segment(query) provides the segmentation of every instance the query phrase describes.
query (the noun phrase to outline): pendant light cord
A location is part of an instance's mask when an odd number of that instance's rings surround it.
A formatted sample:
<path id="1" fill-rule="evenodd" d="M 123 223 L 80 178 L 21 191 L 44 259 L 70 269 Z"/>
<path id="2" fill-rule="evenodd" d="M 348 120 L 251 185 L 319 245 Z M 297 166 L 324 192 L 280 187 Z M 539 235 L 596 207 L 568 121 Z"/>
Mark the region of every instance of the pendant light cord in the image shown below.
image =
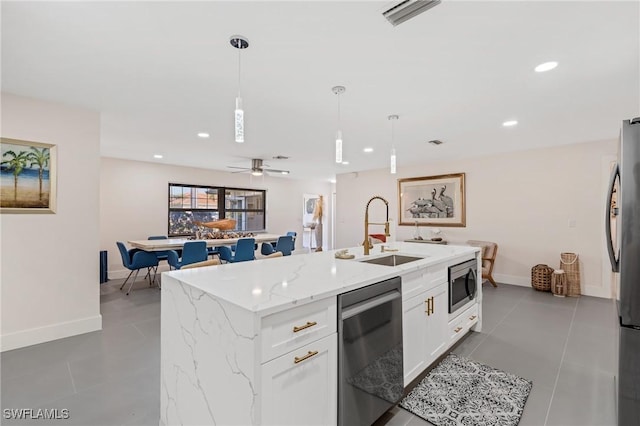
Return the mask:
<path id="1" fill-rule="evenodd" d="M 395 119 L 392 119 L 391 122 L 391 131 L 392 149 L 396 148 L 394 146 L 394 123 Z"/>
<path id="2" fill-rule="evenodd" d="M 238 49 L 238 97 L 241 97 L 241 50 L 243 49 Z"/>
<path id="3" fill-rule="evenodd" d="M 340 101 L 341 95 L 342 94 L 338 93 L 338 126 L 337 126 L 339 131 L 341 131 L 341 116 Z"/>

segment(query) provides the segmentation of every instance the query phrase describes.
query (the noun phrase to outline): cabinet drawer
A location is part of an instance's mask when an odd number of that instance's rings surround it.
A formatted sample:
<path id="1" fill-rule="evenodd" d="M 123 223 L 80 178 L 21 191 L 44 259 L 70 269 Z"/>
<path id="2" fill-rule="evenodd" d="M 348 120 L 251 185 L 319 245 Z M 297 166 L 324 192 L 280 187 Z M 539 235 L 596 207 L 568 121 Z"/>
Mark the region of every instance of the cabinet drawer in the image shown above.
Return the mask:
<path id="1" fill-rule="evenodd" d="M 466 328 L 469 328 L 478 322 L 478 304 L 474 304 L 471 308 L 464 312 L 464 321 Z"/>
<path id="2" fill-rule="evenodd" d="M 263 363 L 307 344 L 336 332 L 337 322 L 337 309 L 335 297 L 323 300 L 271 315 L 266 317 L 262 320 L 261 333 L 262 338 L 261 345 L 261 362 Z"/>
<path id="3" fill-rule="evenodd" d="M 469 331 L 470 327 L 478 321 L 478 307 L 477 303 L 475 303 L 468 308 L 461 314 L 451 321 L 449 323 L 449 335 L 451 342 L 452 342 L 458 339 Z"/>
<path id="4" fill-rule="evenodd" d="M 451 341 L 456 340 L 465 334 L 465 325 L 463 319 L 464 317 L 460 316 L 454 320 L 449 323 L 449 337 Z"/>

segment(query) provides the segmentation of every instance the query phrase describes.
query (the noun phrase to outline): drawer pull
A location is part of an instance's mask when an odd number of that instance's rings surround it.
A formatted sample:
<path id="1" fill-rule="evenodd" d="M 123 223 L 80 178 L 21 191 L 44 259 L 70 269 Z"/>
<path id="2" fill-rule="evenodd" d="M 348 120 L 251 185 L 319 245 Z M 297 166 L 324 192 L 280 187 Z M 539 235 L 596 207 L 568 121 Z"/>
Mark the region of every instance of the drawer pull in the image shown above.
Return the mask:
<path id="1" fill-rule="evenodd" d="M 473 316 L 469 317 L 469 320 L 473 320 L 476 319 L 476 315 L 471 315 Z"/>
<path id="2" fill-rule="evenodd" d="M 293 332 L 295 333 L 300 331 L 314 326 L 317 325 L 317 322 L 313 321 L 314 322 L 307 322 L 305 325 L 301 326 L 294 326 L 293 328 Z"/>
<path id="3" fill-rule="evenodd" d="M 296 364 L 306 360 L 318 354 L 318 351 L 309 351 L 307 354 L 301 357 L 294 357 L 294 364 Z"/>
<path id="4" fill-rule="evenodd" d="M 460 332 L 463 328 L 461 327 L 456 327 L 454 330 L 455 334 L 456 333 Z"/>

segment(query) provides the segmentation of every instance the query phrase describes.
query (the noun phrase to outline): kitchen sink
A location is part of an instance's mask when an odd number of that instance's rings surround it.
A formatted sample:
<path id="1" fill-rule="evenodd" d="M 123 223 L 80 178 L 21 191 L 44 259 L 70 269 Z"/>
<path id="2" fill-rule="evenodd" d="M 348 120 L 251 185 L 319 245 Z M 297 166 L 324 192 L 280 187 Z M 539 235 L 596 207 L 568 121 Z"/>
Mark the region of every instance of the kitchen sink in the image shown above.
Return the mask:
<path id="1" fill-rule="evenodd" d="M 379 257 L 365 260 L 361 260 L 362 262 L 390 266 L 396 266 L 415 261 L 423 259 L 423 257 L 417 257 L 401 255 L 386 255 L 388 256 Z"/>

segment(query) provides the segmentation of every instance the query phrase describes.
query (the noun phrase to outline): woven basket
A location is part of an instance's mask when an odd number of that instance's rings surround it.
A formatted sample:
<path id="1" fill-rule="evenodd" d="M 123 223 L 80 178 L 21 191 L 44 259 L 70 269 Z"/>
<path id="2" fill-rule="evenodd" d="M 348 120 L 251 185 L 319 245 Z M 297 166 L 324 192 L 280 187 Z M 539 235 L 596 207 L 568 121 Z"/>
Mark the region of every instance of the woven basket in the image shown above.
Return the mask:
<path id="1" fill-rule="evenodd" d="M 558 269 L 553 272 L 552 277 L 552 282 L 551 291 L 554 296 L 565 297 L 567 294 L 567 290 L 566 275 L 564 270 Z"/>
<path id="2" fill-rule="evenodd" d="M 545 264 L 539 264 L 534 266 L 531 270 L 531 282 L 532 286 L 535 290 L 542 291 L 550 291 L 551 287 L 551 277 L 554 269 Z"/>
<path id="3" fill-rule="evenodd" d="M 564 270 L 566 274 L 567 288 L 567 296 L 574 297 L 578 297 L 581 295 L 580 274 L 578 256 L 578 254 L 566 252 L 567 253 L 561 253 L 560 268 Z"/>

